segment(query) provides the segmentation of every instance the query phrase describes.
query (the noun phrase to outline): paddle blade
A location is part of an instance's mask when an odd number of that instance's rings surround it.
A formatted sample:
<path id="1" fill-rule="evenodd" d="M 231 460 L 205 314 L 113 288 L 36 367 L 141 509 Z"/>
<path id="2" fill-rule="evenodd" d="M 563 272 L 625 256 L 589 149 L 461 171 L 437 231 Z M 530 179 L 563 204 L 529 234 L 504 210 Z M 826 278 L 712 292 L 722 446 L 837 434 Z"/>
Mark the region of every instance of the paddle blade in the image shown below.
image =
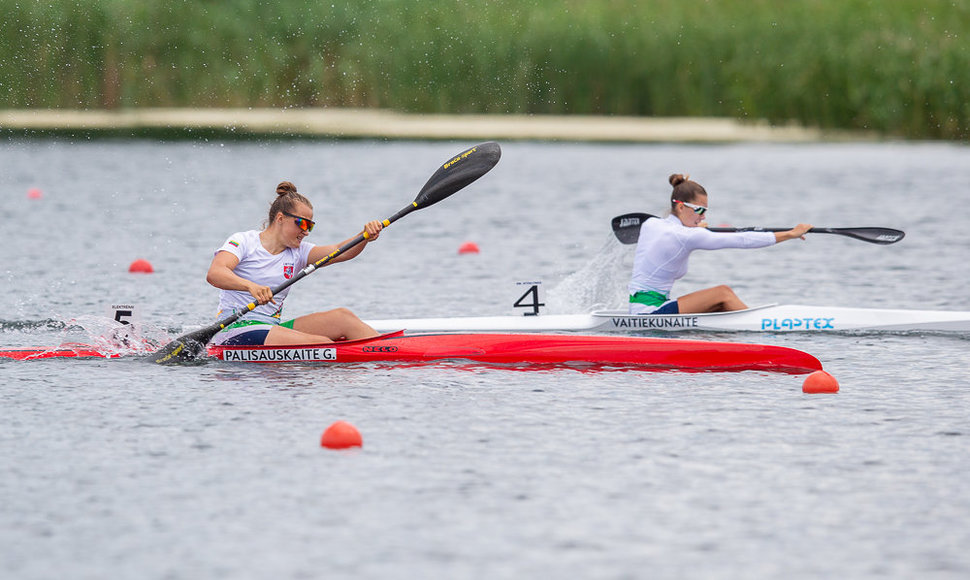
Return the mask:
<path id="1" fill-rule="evenodd" d="M 614 217 L 611 221 L 611 225 L 614 233 L 619 241 L 624 244 L 636 244 L 639 237 L 640 228 L 643 222 L 650 218 L 655 217 L 650 214 L 642 213 L 629 213 Z"/>
<path id="2" fill-rule="evenodd" d="M 159 364 L 173 364 L 190 362 L 202 357 L 205 353 L 207 343 L 221 330 L 239 318 L 242 314 L 234 314 L 225 319 L 209 326 L 184 335 L 177 338 L 149 356 L 150 361 Z"/>
<path id="3" fill-rule="evenodd" d="M 198 359 L 204 351 L 207 340 L 203 341 L 192 338 L 190 334 L 182 337 L 177 338 L 149 356 L 150 361 L 159 364 L 172 364 L 189 362 Z"/>
<path id="4" fill-rule="evenodd" d="M 856 228 L 829 228 L 824 233 L 832 233 L 846 236 L 863 241 L 883 245 L 893 244 L 903 239 L 906 234 L 902 231 L 897 229 L 878 227 L 860 227 Z"/>
<path id="5" fill-rule="evenodd" d="M 414 200 L 414 209 L 421 209 L 437 203 L 470 184 L 492 169 L 498 162 L 501 156 L 501 148 L 497 142 L 487 142 L 475 146 L 455 156 L 447 161 L 432 175 Z"/>

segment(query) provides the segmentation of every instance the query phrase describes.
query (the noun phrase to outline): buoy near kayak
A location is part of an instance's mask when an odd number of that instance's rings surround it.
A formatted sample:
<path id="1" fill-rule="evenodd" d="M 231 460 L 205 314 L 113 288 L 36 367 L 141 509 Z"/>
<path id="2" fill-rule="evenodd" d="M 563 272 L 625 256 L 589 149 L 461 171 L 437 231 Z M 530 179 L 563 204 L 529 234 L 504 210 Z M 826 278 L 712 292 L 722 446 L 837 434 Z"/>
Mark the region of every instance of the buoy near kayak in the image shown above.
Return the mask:
<path id="1" fill-rule="evenodd" d="M 321 446 L 330 449 L 344 449 L 352 447 L 362 447 L 362 437 L 356 427 L 345 421 L 339 420 L 330 425 L 324 432 L 321 438 Z"/>
<path id="2" fill-rule="evenodd" d="M 462 244 L 459 248 L 458 253 L 461 254 L 468 254 L 472 253 L 477 254 L 481 251 L 480 250 L 477 244 L 473 242 L 469 241 Z"/>
<path id="3" fill-rule="evenodd" d="M 804 381 L 802 388 L 803 392 L 808 394 L 831 393 L 837 393 L 839 389 L 838 381 L 829 373 L 823 370 L 819 370 L 809 374 Z"/>
<path id="4" fill-rule="evenodd" d="M 142 259 L 138 259 L 130 264 L 129 269 L 129 273 L 151 273 L 154 271 L 151 263 L 146 260 Z"/>

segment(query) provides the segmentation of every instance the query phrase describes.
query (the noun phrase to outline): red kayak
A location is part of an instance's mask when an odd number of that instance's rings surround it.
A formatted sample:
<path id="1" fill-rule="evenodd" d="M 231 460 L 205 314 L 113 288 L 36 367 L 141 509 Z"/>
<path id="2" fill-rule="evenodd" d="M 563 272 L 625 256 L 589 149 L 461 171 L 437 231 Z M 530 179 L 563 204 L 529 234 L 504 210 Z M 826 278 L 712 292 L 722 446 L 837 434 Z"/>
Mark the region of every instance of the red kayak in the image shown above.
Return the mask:
<path id="1" fill-rule="evenodd" d="M 400 362 L 412 363 L 445 360 L 467 360 L 485 363 L 557 365 L 564 364 L 691 370 L 733 371 L 756 370 L 807 373 L 822 369 L 822 365 L 814 356 L 799 350 L 776 346 L 727 342 L 638 337 L 595 336 L 568 334 L 403 334 L 403 331 L 355 341 L 295 346 L 208 346 L 209 355 L 227 362 L 274 363 L 288 362 L 317 363 Z"/>
<path id="2" fill-rule="evenodd" d="M 333 343 L 279 346 L 208 346 L 208 355 L 227 362 L 272 363 L 318 363 L 323 364 L 373 362 L 418 363 L 445 360 L 467 360 L 484 363 L 628 367 L 660 370 L 665 369 L 727 371 L 755 370 L 806 373 L 822 369 L 821 363 L 812 355 L 792 348 L 745 343 L 639 337 L 563 334 L 432 334 L 406 334 L 400 331 L 368 339 Z M 0 350 L 0 358 L 27 360 L 54 358 L 113 358 L 127 354 L 78 343 L 67 343 L 51 349 L 23 348 Z"/>

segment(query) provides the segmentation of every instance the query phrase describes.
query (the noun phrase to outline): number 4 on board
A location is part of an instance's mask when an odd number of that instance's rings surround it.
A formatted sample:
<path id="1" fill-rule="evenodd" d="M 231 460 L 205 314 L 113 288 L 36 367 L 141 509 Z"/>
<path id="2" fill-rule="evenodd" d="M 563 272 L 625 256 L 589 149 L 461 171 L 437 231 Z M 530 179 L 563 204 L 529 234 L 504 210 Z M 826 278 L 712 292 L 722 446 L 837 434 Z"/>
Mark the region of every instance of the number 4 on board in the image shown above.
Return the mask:
<path id="1" fill-rule="evenodd" d="M 530 308 L 533 310 L 522 314 L 526 316 L 533 316 L 539 314 L 539 307 L 546 305 L 540 302 L 538 284 L 534 282 L 527 291 L 514 303 L 514 307 L 519 308 Z M 527 302 L 525 301 L 531 297 L 531 301 Z"/>

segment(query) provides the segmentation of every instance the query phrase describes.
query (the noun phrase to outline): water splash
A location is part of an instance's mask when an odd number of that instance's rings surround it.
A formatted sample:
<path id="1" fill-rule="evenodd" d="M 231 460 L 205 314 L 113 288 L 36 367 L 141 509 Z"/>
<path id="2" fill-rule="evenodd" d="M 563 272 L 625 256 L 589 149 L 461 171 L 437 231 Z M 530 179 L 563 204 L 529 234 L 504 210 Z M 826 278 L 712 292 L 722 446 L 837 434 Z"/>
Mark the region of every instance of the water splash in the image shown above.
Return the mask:
<path id="1" fill-rule="evenodd" d="M 590 312 L 594 310 L 617 309 L 625 309 L 627 301 L 627 287 L 632 266 L 632 253 L 629 246 L 623 246 L 612 234 L 587 264 L 564 279 L 554 287 L 547 291 L 546 301 L 549 314 L 570 314 Z"/>
<path id="2" fill-rule="evenodd" d="M 62 320 L 54 319 L 41 319 L 39 320 L 0 320 L 0 333 L 28 333 L 40 331 L 57 331 L 82 330 L 79 326 L 72 326 Z"/>
<path id="3" fill-rule="evenodd" d="M 62 344 L 86 344 L 106 353 L 129 354 L 150 352 L 158 348 L 160 344 L 156 337 L 159 331 L 136 324 L 122 324 L 109 318 L 96 316 L 82 316 L 64 320 L 53 318 L 33 320 L 0 320 L 0 333 L 10 334 L 16 344 L 28 340 L 32 342 L 42 342 L 52 348 Z"/>

